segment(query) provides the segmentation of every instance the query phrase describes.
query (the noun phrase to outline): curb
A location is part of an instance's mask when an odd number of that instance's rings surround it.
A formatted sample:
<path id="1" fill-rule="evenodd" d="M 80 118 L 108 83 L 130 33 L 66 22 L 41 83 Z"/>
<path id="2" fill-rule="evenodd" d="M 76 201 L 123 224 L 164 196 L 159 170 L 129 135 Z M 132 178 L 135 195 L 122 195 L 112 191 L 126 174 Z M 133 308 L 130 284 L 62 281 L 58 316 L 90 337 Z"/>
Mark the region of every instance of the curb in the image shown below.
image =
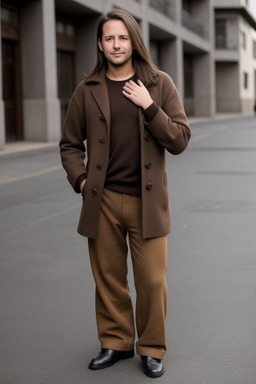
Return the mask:
<path id="1" fill-rule="evenodd" d="M 5 148 L 7 149 L 5 149 L 1 151 L 0 149 L 0 161 L 3 160 L 7 160 L 9 159 L 22 157 L 39 154 L 40 153 L 47 153 L 52 152 L 59 151 L 59 144 L 57 143 L 39 143 L 41 144 L 35 143 L 29 143 L 23 142 L 22 145 L 18 144 L 16 145 L 14 144 L 11 149 Z"/>
<path id="2" fill-rule="evenodd" d="M 189 125 L 193 126 L 194 125 L 202 125 L 206 123 L 214 123 L 229 120 L 241 119 L 242 120 L 245 118 L 255 117 L 253 113 L 241 114 L 240 112 L 239 114 L 221 115 L 217 115 L 213 117 L 191 118 L 188 117 Z"/>

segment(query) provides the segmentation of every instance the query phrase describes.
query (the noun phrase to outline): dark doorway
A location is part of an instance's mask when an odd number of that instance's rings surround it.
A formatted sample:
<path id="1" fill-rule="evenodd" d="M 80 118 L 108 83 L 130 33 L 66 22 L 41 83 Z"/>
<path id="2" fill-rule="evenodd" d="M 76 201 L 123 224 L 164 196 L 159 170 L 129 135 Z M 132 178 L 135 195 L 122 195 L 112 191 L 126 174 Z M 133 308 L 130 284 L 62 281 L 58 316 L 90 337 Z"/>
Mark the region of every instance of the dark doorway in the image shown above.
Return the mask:
<path id="1" fill-rule="evenodd" d="M 65 20 L 57 18 L 56 27 L 57 49 L 58 90 L 58 96 L 60 100 L 61 106 L 61 122 L 63 127 L 63 125 L 68 106 L 70 98 L 75 88 L 75 54 L 76 50 L 75 37 L 75 28 L 73 24 Z"/>
<path id="2" fill-rule="evenodd" d="M 74 57 L 73 53 L 58 50 L 57 59 L 58 57 L 58 95 L 60 100 L 61 106 L 61 118 L 62 126 L 64 121 L 67 110 L 70 97 L 74 91 L 75 85 Z"/>
<path id="3" fill-rule="evenodd" d="M 21 76 L 21 64 L 20 41 L 18 19 L 18 11 L 12 9 L 2 8 L 2 21 L 1 25 L 2 33 L 2 69 L 3 91 L 3 98 L 5 109 L 5 126 L 6 142 L 11 142 L 23 139 L 22 99 Z"/>

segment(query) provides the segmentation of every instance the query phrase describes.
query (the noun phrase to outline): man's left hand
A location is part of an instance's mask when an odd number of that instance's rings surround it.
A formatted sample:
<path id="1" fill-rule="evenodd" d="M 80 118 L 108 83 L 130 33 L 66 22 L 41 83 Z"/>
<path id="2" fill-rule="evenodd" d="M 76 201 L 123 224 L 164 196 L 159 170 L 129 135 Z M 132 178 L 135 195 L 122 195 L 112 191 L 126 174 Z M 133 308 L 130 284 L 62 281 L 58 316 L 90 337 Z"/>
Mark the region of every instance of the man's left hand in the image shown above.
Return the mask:
<path id="1" fill-rule="evenodd" d="M 142 108 L 145 110 L 146 109 L 153 103 L 153 101 L 147 89 L 144 85 L 140 80 L 138 80 L 138 84 L 131 80 L 130 81 L 125 83 L 124 87 L 122 92 L 124 96 L 131 100 L 133 103 Z"/>

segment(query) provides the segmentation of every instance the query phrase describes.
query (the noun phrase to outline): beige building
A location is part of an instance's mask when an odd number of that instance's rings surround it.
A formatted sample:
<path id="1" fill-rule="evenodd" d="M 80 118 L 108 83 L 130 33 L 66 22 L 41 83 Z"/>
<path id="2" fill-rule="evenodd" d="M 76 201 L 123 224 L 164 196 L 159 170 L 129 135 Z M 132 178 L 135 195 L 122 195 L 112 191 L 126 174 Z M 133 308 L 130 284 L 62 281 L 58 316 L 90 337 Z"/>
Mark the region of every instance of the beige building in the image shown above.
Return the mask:
<path id="1" fill-rule="evenodd" d="M 215 25 L 216 47 L 215 51 L 216 73 L 216 108 L 217 112 L 239 112 L 244 113 L 253 111 L 256 95 L 256 73 L 255 69 L 256 49 L 256 40 L 251 30 L 256 30 L 256 20 L 254 14 L 255 0 L 214 0 L 215 14 Z"/>
<path id="2" fill-rule="evenodd" d="M 125 9 L 133 15 L 139 23 L 145 40 L 153 59 L 160 68 L 171 75 L 183 100 L 187 114 L 195 116 L 213 116 L 219 112 L 251 112 L 256 96 L 256 49 L 252 29 L 256 30 L 256 21 L 250 5 L 256 0 L 92 0 L 1 0 L 1 40 L 0 107 L 0 149 L 4 149 L 5 143 L 23 140 L 28 141 L 57 142 L 60 137 L 62 124 L 70 96 L 83 75 L 91 71 L 96 60 L 96 27 L 99 17 L 114 7 Z"/>

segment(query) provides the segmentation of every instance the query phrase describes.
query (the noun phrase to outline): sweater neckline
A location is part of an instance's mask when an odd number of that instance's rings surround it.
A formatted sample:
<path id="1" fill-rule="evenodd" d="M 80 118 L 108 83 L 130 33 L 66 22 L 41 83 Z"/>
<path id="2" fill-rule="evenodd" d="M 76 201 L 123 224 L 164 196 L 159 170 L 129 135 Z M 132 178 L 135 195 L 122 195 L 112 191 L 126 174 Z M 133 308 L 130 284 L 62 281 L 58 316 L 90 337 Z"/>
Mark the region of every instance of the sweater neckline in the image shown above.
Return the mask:
<path id="1" fill-rule="evenodd" d="M 109 78 L 106 75 L 107 83 L 113 85 L 117 85 L 118 87 L 118 85 L 122 86 L 127 82 L 131 80 L 136 81 L 136 74 L 134 74 L 134 75 L 128 78 L 129 79 L 121 80 L 113 80 Z"/>

